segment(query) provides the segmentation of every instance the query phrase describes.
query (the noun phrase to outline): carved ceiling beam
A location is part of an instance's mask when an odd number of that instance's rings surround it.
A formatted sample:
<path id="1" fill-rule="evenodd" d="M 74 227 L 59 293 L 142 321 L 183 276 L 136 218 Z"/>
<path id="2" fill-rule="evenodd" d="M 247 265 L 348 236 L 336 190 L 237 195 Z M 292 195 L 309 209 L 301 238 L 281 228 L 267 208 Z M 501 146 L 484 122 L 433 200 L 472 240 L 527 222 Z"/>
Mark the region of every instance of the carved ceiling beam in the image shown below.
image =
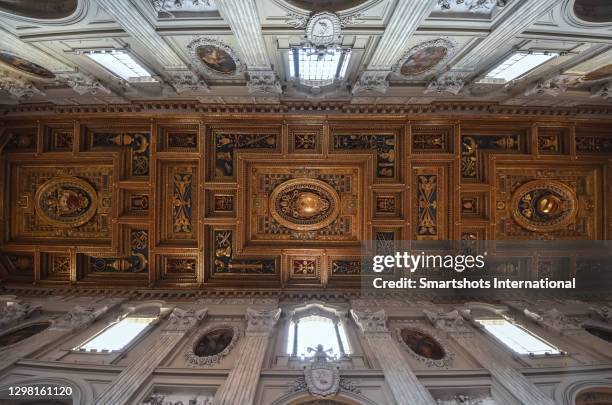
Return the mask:
<path id="1" fill-rule="evenodd" d="M 468 71 L 475 72 L 480 62 L 501 49 L 507 48 L 511 44 L 511 40 L 524 31 L 544 13 L 562 1 L 563 0 L 527 0 L 521 3 L 519 2 L 512 2 L 505 14 L 505 19 L 495 26 L 488 36 L 483 39 L 468 53 L 453 66 L 451 70 Z"/>
<path id="2" fill-rule="evenodd" d="M 140 11 L 130 1 L 102 0 L 95 1 L 110 14 L 123 28 L 130 36 L 137 40 L 153 55 L 157 58 L 166 70 L 189 70 L 186 65 L 156 31 L 155 29 Z"/>
<path id="3" fill-rule="evenodd" d="M 398 62 L 406 48 L 409 39 L 420 25 L 429 15 L 437 3 L 437 0 L 400 0 L 397 5 L 373 54 L 365 70 L 360 76 L 353 89 L 354 94 L 370 91 L 384 93 L 389 85 L 386 79 L 394 64 Z"/>
<path id="4" fill-rule="evenodd" d="M 222 17 L 228 22 L 237 41 L 243 61 L 247 66 L 249 73 L 250 81 L 248 85 L 249 92 L 252 94 L 262 93 L 275 94 L 279 94 L 282 90 L 275 73 L 272 69 L 261 28 L 259 17 L 257 11 L 257 7 L 254 0 L 217 0 L 216 4 Z"/>

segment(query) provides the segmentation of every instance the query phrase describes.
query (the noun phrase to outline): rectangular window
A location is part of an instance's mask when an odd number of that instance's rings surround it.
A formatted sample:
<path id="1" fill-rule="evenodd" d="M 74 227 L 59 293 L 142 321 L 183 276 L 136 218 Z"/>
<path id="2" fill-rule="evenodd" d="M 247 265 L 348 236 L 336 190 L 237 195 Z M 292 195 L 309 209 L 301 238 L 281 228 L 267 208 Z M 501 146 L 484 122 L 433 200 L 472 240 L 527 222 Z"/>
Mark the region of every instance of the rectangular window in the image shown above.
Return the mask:
<path id="1" fill-rule="evenodd" d="M 117 351 L 121 350 L 125 347 L 154 321 L 157 317 L 126 317 L 120 321 L 110 325 L 100 333 L 74 350 L 83 351 L 95 352 L 106 351 Z"/>
<path id="2" fill-rule="evenodd" d="M 128 52 L 121 50 L 112 50 L 108 51 L 90 51 L 83 53 L 88 57 L 112 73 L 121 78 L 128 81 L 156 81 L 147 70 L 132 57 Z"/>
<path id="3" fill-rule="evenodd" d="M 506 83 L 520 77 L 558 56 L 558 53 L 550 52 L 534 52 L 520 51 L 512 54 L 498 65 L 485 76 L 485 79 L 489 79 L 493 81 L 498 81 L 501 83 Z"/>
<path id="4" fill-rule="evenodd" d="M 332 84 L 335 80 L 344 78 L 350 57 L 350 51 L 346 49 L 329 50 L 320 52 L 312 48 L 293 48 L 288 52 L 290 77 L 294 79 L 299 79 L 302 84 L 309 86 L 316 86 L 320 87 Z"/>
<path id="5" fill-rule="evenodd" d="M 519 354 L 535 355 L 556 354 L 562 354 L 559 350 L 542 339 L 525 329 L 519 325 L 510 322 L 505 319 L 481 319 L 475 321 L 483 325 L 486 331 L 490 333 L 496 338 L 515 352 Z"/>

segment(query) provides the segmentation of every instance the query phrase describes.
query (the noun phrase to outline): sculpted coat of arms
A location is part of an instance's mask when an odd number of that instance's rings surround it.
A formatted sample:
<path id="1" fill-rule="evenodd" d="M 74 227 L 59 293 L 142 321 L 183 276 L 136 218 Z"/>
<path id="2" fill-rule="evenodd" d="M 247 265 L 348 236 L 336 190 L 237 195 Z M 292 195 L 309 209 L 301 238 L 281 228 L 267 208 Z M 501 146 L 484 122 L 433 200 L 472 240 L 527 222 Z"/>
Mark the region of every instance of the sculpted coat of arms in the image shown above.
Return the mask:
<path id="1" fill-rule="evenodd" d="M 333 358 L 328 354 L 329 350 L 324 350 L 323 345 L 319 344 L 316 349 L 309 348 L 309 352 L 313 351 L 315 352 L 312 358 L 312 362 L 305 366 L 305 379 L 307 386 L 309 392 L 314 395 L 324 396 L 323 397 L 336 394 L 339 390 L 340 386 L 340 380 L 339 367 L 335 362 Z"/>

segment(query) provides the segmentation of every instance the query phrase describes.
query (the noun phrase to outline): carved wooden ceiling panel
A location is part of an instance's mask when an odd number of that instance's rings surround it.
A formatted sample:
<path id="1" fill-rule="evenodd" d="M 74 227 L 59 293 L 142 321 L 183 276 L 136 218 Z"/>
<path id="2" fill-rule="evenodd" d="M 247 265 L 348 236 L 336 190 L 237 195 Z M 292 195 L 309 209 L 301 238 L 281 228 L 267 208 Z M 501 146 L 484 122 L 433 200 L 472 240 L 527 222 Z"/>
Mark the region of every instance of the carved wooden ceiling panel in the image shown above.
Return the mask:
<path id="1" fill-rule="evenodd" d="M 402 118 L 379 120 L 357 116 L 331 120 L 324 116 L 273 118 L 260 117 L 224 119 L 192 116 L 146 120 L 111 114 L 100 120 L 80 117 L 6 121 L 2 134 L 2 200 L 0 215 L 2 230 L 0 269 L 3 282 L 117 287 L 209 289 L 281 289 L 358 288 L 361 269 L 360 243 L 369 239 L 391 244 L 394 240 L 503 239 L 607 239 L 612 234 L 611 205 L 612 139 L 605 123 L 564 120 L 538 122 L 524 118 L 492 121 L 436 118 L 408 121 Z"/>

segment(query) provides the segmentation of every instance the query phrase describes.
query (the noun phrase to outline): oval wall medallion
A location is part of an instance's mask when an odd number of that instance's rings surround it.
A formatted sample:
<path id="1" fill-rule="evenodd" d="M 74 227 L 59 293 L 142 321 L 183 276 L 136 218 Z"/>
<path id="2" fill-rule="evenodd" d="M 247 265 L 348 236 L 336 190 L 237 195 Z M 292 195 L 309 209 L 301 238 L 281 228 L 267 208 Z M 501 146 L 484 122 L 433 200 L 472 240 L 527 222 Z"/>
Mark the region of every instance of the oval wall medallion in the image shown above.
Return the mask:
<path id="1" fill-rule="evenodd" d="M 421 75 L 430 71 L 439 65 L 449 57 L 454 46 L 451 42 L 444 39 L 438 39 L 422 43 L 408 50 L 399 62 L 399 67 L 398 71 L 401 75 L 410 77 Z"/>
<path id="2" fill-rule="evenodd" d="M 561 182 L 552 180 L 536 180 L 525 183 L 514 191 L 511 203 L 513 217 L 518 224 L 526 229 L 536 232 L 546 232 L 565 228 L 569 224 L 574 220 L 577 212 L 577 199 L 573 190 L 568 186 Z"/>
<path id="3" fill-rule="evenodd" d="M 337 217 L 339 213 L 339 197 L 336 191 L 328 184 L 319 180 L 307 178 L 303 179 L 294 179 L 282 183 L 273 190 L 269 199 L 269 206 L 272 217 L 280 224 L 290 229 L 303 231 L 321 229 L 332 223 Z"/>
<path id="4" fill-rule="evenodd" d="M 35 210 L 40 219 L 51 225 L 59 227 L 77 227 L 89 221 L 96 214 L 98 199 L 95 189 L 87 182 L 79 178 L 68 176 L 54 177 L 42 184 L 37 190 L 35 196 Z"/>
<path id="5" fill-rule="evenodd" d="M 6 65 L 23 73 L 29 74 L 29 75 L 44 79 L 51 79 L 55 78 L 55 74 L 43 67 L 20 57 L 7 52 L 0 52 L 0 62 Z"/>
<path id="6" fill-rule="evenodd" d="M 612 3 L 608 0 L 575 0 L 573 8 L 574 13 L 580 20 L 593 23 L 603 23 L 612 22 Z"/>
<path id="7" fill-rule="evenodd" d="M 208 73 L 220 76 L 234 76 L 240 73 L 244 70 L 242 64 L 232 49 L 220 41 L 212 38 L 202 37 L 194 40 L 188 46 L 192 61 L 197 65 L 202 67 Z"/>
<path id="8" fill-rule="evenodd" d="M 0 335 L 0 348 L 11 346 L 39 333 L 43 331 L 48 328 L 52 324 L 49 322 L 40 322 L 21 327 L 8 332 L 4 334 Z"/>
<path id="9" fill-rule="evenodd" d="M 428 366 L 443 367 L 449 367 L 453 361 L 454 355 L 443 346 L 438 339 L 427 332 L 419 328 L 411 327 L 397 329 L 397 337 L 399 341 L 407 350 L 409 354 L 416 359 L 424 363 Z"/>
<path id="10" fill-rule="evenodd" d="M 217 363 L 231 351 L 235 345 L 239 337 L 240 333 L 238 327 L 226 326 L 212 326 L 197 334 L 192 341 L 191 348 L 185 355 L 186 362 L 192 366 L 209 366 Z"/>

